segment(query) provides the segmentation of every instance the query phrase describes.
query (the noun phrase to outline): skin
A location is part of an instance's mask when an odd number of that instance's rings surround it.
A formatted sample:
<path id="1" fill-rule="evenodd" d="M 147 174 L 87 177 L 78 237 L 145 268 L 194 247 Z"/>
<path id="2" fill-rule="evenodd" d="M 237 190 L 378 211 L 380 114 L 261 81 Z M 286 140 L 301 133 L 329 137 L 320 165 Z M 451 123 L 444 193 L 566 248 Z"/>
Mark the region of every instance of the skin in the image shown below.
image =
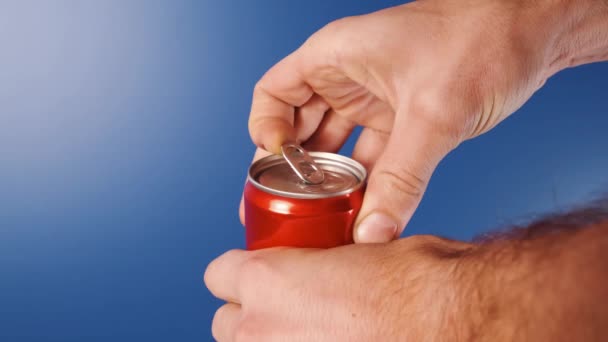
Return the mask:
<path id="1" fill-rule="evenodd" d="M 259 147 L 255 160 L 272 152 L 279 153 L 281 144 L 289 140 L 301 141 L 308 150 L 338 151 L 357 124 L 364 127 L 354 149 L 353 157 L 367 167 L 370 173 L 365 199 L 354 230 L 354 241 L 359 242 L 386 242 L 400 235 L 420 201 L 432 174 L 442 158 L 462 142 L 488 131 L 520 107 L 552 75 L 565 68 L 608 58 L 608 16 L 605 2 L 596 0 L 430 0 L 416 2 L 357 17 L 350 17 L 331 23 L 313 35 L 297 50 L 269 70 L 255 86 L 249 125 L 252 139 Z M 245 219 L 241 204 L 241 221 Z"/>
<path id="2" fill-rule="evenodd" d="M 278 248 L 250 252 L 238 250 L 229 251 L 211 263 L 205 274 L 205 282 L 214 295 L 228 302 L 216 312 L 212 325 L 212 332 L 217 341 L 535 341 L 605 341 L 608 334 L 608 251 L 608 204 L 604 221 L 595 225 L 570 227 L 562 231 L 548 223 L 537 224 L 534 228 L 525 229 L 516 236 L 505 237 L 478 244 L 470 244 L 427 236 L 417 236 L 397 240 L 387 244 L 356 244 L 327 250 Z"/>
<path id="3" fill-rule="evenodd" d="M 491 241 L 472 244 L 421 236 L 392 241 L 410 219 L 439 161 L 460 143 L 488 131 L 519 108 L 551 76 L 564 68 L 608 59 L 608 3 L 604 0 L 430 0 L 411 3 L 366 15 L 337 20 L 313 35 L 305 44 L 268 71 L 255 87 L 249 124 L 252 140 L 260 147 L 255 158 L 278 152 L 282 142 L 296 140 L 311 150 L 337 151 L 356 125 L 365 126 L 352 155 L 371 171 L 364 203 L 354 231 L 356 242 L 381 242 L 377 244 L 358 244 L 327 250 L 305 250 L 281 248 L 250 252 L 232 250 L 212 262 L 205 273 L 205 281 L 212 294 L 228 302 L 216 312 L 211 330 L 218 341 L 266 341 L 543 340 L 606 340 L 608 316 L 604 303 L 608 302 L 605 284 L 608 280 L 608 217 L 593 223 L 578 223 L 563 231 L 559 220 L 546 222 Z"/>

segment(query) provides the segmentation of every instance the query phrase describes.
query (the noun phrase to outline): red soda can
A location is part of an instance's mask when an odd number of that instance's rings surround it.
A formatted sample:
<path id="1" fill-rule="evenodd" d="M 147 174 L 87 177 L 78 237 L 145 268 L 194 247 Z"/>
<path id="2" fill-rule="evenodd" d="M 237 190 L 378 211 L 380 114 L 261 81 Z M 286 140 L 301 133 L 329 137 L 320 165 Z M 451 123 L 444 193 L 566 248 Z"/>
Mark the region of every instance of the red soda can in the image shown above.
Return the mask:
<path id="1" fill-rule="evenodd" d="M 337 154 L 322 152 L 307 152 L 297 145 L 290 145 L 283 149 L 283 156 L 277 155 L 268 156 L 255 162 L 250 167 L 244 193 L 246 237 L 246 247 L 250 250 L 281 246 L 308 248 L 329 248 L 353 243 L 353 225 L 362 204 L 367 173 L 363 166 L 352 159 Z"/>

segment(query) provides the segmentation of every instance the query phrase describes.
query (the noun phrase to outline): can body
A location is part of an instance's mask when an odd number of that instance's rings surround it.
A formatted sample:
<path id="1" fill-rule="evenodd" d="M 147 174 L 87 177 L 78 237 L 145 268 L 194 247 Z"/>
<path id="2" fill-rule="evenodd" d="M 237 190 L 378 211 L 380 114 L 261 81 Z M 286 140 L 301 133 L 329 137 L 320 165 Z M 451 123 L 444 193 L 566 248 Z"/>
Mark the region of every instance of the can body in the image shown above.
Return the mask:
<path id="1" fill-rule="evenodd" d="M 303 199 L 283 197 L 268 193 L 247 182 L 244 195 L 245 206 L 246 244 L 249 250 L 280 246 L 311 248 L 330 248 L 353 243 L 353 226 L 363 200 L 363 187 L 351 193 L 334 197 L 314 199 Z"/>
<path id="2" fill-rule="evenodd" d="M 323 169 L 325 180 L 319 184 L 307 184 L 294 174 L 291 168 L 281 156 L 270 156 L 257 161 L 250 167 L 244 194 L 246 237 L 246 245 L 249 250 L 283 246 L 306 248 L 329 248 L 353 243 L 353 225 L 362 205 L 366 178 L 366 170 L 362 165 L 349 158 L 335 154 L 322 152 L 311 152 L 310 156 L 319 168 Z"/>

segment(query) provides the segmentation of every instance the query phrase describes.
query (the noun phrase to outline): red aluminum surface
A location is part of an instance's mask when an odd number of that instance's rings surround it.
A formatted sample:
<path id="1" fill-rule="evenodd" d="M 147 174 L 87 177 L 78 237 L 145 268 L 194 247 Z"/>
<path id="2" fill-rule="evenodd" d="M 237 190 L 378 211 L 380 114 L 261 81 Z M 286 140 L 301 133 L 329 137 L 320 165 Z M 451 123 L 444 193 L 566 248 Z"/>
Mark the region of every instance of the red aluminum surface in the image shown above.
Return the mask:
<path id="1" fill-rule="evenodd" d="M 268 193 L 248 182 L 245 187 L 244 197 L 245 201 L 246 248 L 252 250 L 271 247 L 283 246 L 313 248 L 329 248 L 353 243 L 353 225 L 362 203 L 364 190 L 363 186 L 349 194 L 335 197 L 314 199 L 301 199 L 284 197 Z"/>

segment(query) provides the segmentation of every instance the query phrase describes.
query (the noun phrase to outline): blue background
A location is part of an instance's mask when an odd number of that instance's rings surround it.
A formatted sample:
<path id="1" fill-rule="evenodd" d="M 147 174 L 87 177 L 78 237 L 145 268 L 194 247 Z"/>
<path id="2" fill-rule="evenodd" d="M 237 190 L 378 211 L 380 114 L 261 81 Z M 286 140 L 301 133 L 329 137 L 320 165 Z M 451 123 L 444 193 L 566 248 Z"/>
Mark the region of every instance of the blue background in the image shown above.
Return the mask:
<path id="1" fill-rule="evenodd" d="M 364 13 L 399 3 L 395 1 L 148 1 L 55 1 L 0 1 L 0 341 L 209 341 L 213 311 L 221 304 L 206 291 L 201 279 L 206 265 L 225 250 L 243 246 L 243 231 L 238 221 L 237 209 L 246 170 L 254 149 L 246 130 L 252 87 L 265 70 L 301 44 L 311 34 L 330 21 L 347 15 Z M 608 86 L 608 63 L 570 69 L 555 76 L 519 112 L 488 134 L 462 145 L 441 163 L 406 234 L 429 233 L 464 239 L 530 216 L 584 201 L 608 186 Z"/>

